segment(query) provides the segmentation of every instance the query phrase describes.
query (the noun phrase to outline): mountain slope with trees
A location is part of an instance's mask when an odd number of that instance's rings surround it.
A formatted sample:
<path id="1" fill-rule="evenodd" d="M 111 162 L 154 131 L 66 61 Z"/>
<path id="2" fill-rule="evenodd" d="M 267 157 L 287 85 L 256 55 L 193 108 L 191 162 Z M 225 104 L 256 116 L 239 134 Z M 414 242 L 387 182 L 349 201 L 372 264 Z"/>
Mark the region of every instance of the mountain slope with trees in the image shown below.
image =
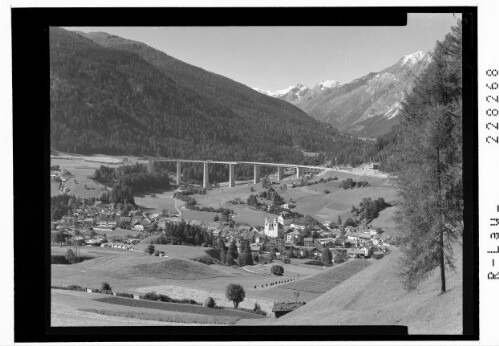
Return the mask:
<path id="1" fill-rule="evenodd" d="M 104 44 L 102 39 L 89 35 L 94 41 L 82 35 L 59 28 L 50 28 L 51 141 L 52 149 L 77 153 L 131 154 L 204 159 L 252 160 L 299 163 L 304 159 L 301 149 L 313 151 L 337 152 L 348 161 L 358 154 L 363 142 L 341 133 L 332 127 L 319 122 L 289 103 L 263 95 L 237 82 L 179 61 L 142 43 L 130 41 L 106 34 L 110 42 L 121 42 L 118 44 Z M 364 157 L 356 157 L 357 162 Z"/>
<path id="2" fill-rule="evenodd" d="M 341 130 L 360 137 L 376 137 L 386 134 L 394 125 L 398 124 L 398 116 L 402 107 L 402 102 L 417 78 L 428 65 L 432 59 L 430 54 L 419 51 L 403 57 L 393 65 L 379 72 L 373 72 L 347 83 L 342 84 L 334 81 L 325 87 L 323 81 L 313 88 L 305 87 L 301 84 L 285 89 L 286 93 L 269 93 L 275 97 L 292 103 L 316 119 L 329 123 Z"/>

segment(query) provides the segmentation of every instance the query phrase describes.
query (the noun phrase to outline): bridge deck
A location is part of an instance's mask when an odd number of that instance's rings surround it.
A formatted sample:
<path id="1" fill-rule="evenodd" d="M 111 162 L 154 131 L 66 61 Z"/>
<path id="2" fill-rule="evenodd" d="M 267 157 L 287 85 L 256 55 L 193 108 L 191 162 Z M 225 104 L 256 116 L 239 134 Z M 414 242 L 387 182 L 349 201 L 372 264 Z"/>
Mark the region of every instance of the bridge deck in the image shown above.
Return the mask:
<path id="1" fill-rule="evenodd" d="M 300 165 L 294 164 L 274 163 L 258 162 L 236 161 L 229 161 L 195 160 L 182 159 L 156 158 L 150 158 L 150 160 L 155 161 L 177 162 L 200 163 L 223 164 L 243 164 L 252 165 L 265 166 L 284 167 L 293 168 L 300 167 L 298 168 L 320 169 L 327 169 L 327 167 L 320 166 Z"/>

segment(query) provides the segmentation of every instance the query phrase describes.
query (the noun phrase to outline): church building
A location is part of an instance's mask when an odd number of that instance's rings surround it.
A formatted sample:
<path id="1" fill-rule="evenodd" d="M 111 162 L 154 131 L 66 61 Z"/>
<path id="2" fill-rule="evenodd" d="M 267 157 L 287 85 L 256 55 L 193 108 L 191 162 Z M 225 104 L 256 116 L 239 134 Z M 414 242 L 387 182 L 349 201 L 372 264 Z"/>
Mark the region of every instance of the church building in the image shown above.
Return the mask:
<path id="1" fill-rule="evenodd" d="M 270 223 L 270 219 L 269 218 L 265 218 L 265 223 L 264 234 L 269 237 L 272 238 L 279 238 L 283 233 L 283 226 L 279 223 L 277 218 L 274 218 L 272 223 Z"/>

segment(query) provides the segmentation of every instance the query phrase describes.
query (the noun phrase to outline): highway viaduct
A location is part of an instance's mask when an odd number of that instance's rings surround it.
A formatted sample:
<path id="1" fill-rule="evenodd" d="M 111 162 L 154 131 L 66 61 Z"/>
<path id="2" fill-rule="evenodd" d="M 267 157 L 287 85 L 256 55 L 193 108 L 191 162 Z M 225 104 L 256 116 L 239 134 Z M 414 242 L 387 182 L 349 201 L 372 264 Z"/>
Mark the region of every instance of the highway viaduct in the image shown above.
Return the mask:
<path id="1" fill-rule="evenodd" d="M 204 167 L 203 172 L 203 188 L 207 188 L 211 185 L 209 183 L 208 164 L 225 164 L 229 166 L 229 187 L 235 187 L 235 165 L 254 165 L 254 180 L 253 178 L 254 185 L 260 181 L 260 166 L 266 166 L 277 167 L 277 179 L 282 180 L 284 176 L 284 168 L 296 168 L 296 178 L 301 177 L 305 171 L 316 172 L 327 169 L 327 168 L 319 166 L 299 165 L 291 164 L 256 162 L 236 161 L 223 161 L 201 160 L 170 159 L 169 159 L 167 158 L 149 158 L 149 162 L 176 162 L 176 181 L 177 185 L 181 185 L 181 167 L 182 163 L 202 163 Z"/>

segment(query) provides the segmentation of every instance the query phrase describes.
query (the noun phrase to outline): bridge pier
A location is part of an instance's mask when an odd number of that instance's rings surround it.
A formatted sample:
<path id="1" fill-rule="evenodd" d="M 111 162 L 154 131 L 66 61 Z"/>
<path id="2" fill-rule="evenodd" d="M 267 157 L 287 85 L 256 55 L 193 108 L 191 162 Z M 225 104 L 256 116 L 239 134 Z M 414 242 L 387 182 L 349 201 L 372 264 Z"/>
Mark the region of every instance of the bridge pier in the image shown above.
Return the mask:
<path id="1" fill-rule="evenodd" d="M 260 166 L 258 165 L 254 165 L 254 184 L 257 184 L 260 180 Z"/>
<path id="2" fill-rule="evenodd" d="M 153 174 L 154 172 L 154 161 L 150 159 L 149 159 L 147 167 L 147 170 L 149 174 Z"/>
<path id="3" fill-rule="evenodd" d="M 303 175 L 303 168 L 301 167 L 296 167 L 296 177 L 299 178 Z"/>
<path id="4" fill-rule="evenodd" d="M 204 162 L 203 177 L 203 188 L 208 188 L 209 186 L 208 166 L 208 162 Z"/>
<path id="5" fill-rule="evenodd" d="M 277 180 L 280 181 L 283 179 L 284 173 L 284 168 L 282 167 L 278 167 L 277 174 Z"/>
<path id="6" fill-rule="evenodd" d="M 176 166 L 176 175 L 177 173 L 176 181 L 177 185 L 180 185 L 181 183 L 181 162 L 179 161 L 177 161 Z"/>
<path id="7" fill-rule="evenodd" d="M 235 164 L 229 164 L 229 187 L 234 187 L 235 185 Z"/>

